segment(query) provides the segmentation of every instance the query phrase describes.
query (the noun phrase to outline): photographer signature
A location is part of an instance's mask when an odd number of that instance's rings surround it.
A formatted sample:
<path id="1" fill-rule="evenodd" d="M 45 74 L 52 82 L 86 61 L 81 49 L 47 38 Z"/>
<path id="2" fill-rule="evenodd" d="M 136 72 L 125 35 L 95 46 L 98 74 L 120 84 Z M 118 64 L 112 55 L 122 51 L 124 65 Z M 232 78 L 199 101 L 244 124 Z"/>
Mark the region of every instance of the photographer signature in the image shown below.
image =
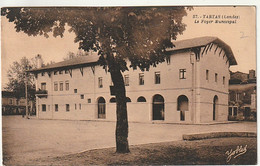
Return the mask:
<path id="1" fill-rule="evenodd" d="M 226 153 L 225 153 L 227 156 L 227 160 L 226 161 L 228 162 L 232 159 L 232 155 L 234 159 L 235 158 L 247 152 L 247 145 L 244 146 L 246 147 L 241 146 L 237 146 L 237 148 L 235 150 L 231 149 L 229 150 L 231 151 L 226 151 Z"/>

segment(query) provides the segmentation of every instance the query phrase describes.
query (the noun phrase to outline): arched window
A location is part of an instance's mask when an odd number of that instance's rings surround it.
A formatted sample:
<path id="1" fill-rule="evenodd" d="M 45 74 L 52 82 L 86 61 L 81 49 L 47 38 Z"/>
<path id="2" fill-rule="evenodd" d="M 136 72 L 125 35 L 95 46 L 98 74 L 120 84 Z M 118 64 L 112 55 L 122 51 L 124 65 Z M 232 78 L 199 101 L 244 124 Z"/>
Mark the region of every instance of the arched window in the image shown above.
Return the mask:
<path id="1" fill-rule="evenodd" d="M 116 99 L 117 98 L 113 97 L 110 99 L 110 103 L 116 103 Z"/>
<path id="2" fill-rule="evenodd" d="M 164 120 L 164 100 L 163 96 L 162 96 L 158 94 L 156 94 L 153 98 L 153 120 Z"/>
<path id="3" fill-rule="evenodd" d="M 137 102 L 146 102 L 146 99 L 142 96 L 140 96 L 137 100 Z"/>
<path id="4" fill-rule="evenodd" d="M 104 98 L 103 97 L 99 97 L 98 102 L 98 118 L 103 119 L 107 118 L 106 117 L 106 103 Z"/>
<path id="5" fill-rule="evenodd" d="M 131 102 L 131 99 L 128 97 L 126 97 L 126 102 Z"/>
<path id="6" fill-rule="evenodd" d="M 187 97 L 184 95 L 182 95 L 178 97 L 177 102 L 178 103 L 177 107 L 177 111 L 180 111 L 180 120 L 183 121 L 185 120 L 185 111 L 188 111 L 189 107 L 188 109 L 188 102 L 189 102 Z"/>

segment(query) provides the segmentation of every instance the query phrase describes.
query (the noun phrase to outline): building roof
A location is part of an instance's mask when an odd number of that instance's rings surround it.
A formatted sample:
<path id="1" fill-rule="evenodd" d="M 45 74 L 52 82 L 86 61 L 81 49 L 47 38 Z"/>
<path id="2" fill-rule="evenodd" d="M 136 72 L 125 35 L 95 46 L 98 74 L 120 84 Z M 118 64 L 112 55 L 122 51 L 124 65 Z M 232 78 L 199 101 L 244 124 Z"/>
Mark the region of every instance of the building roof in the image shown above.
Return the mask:
<path id="1" fill-rule="evenodd" d="M 2 91 L 2 97 L 5 98 L 10 97 L 14 97 L 14 93 L 9 91 Z"/>
<path id="2" fill-rule="evenodd" d="M 235 59 L 232 51 L 230 47 L 225 43 L 216 37 L 197 37 L 199 38 L 194 38 L 185 40 L 177 41 L 176 41 L 172 43 L 176 46 L 175 47 L 167 49 L 167 51 L 171 52 L 172 51 L 182 50 L 186 50 L 191 48 L 202 47 L 207 45 L 211 43 L 214 43 L 218 45 L 224 49 L 228 58 L 230 62 L 230 65 L 236 65 L 237 63 Z M 51 69 L 56 69 L 68 67 L 75 67 L 81 65 L 85 65 L 89 64 L 89 65 L 97 63 L 99 56 L 95 54 L 93 55 L 83 56 L 64 61 L 52 64 L 37 69 L 33 69 L 29 71 L 32 72 L 39 71 L 43 71 Z"/>
<path id="3" fill-rule="evenodd" d="M 89 64 L 93 64 L 97 62 L 99 58 L 97 55 L 90 55 L 86 56 L 82 56 L 67 60 L 52 64 L 36 69 L 29 70 L 32 72 L 37 71 L 42 71 L 50 69 L 56 69 L 60 68 L 76 66 L 81 65 Z"/>
<path id="4" fill-rule="evenodd" d="M 211 43 L 217 44 L 219 46 L 225 51 L 230 63 L 230 65 L 237 65 L 237 63 L 232 51 L 230 47 L 224 42 L 218 38 L 216 37 L 204 36 L 206 37 L 200 37 L 189 39 L 178 41 L 173 42 L 173 43 L 175 46 L 175 47 L 167 49 L 167 51 L 168 51 L 186 50 L 192 48 L 201 47 L 205 46 Z"/>

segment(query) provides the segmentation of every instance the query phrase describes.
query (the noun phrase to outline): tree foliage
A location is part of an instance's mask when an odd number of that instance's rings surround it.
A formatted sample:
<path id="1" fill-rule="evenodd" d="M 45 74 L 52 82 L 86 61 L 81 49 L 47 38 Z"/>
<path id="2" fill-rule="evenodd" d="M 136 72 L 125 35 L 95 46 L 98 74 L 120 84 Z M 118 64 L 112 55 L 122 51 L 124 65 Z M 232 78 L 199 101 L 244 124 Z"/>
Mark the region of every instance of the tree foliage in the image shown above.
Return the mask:
<path id="1" fill-rule="evenodd" d="M 128 70 L 128 66 L 126 66 L 125 59 L 129 59 L 131 63 L 130 67 L 134 68 L 138 67 L 142 70 L 149 70 L 149 66 L 155 66 L 159 63 L 165 61 L 165 49 L 168 47 L 173 47 L 171 40 L 176 40 L 178 34 L 182 34 L 185 29 L 185 24 L 182 23 L 183 16 L 186 16 L 186 12 L 185 7 L 121 7 L 113 8 L 109 7 L 91 8 L 92 7 L 84 8 L 62 8 L 59 7 L 55 8 L 3 8 L 1 14 L 7 17 L 10 22 L 14 22 L 17 32 L 22 31 L 30 35 L 44 35 L 45 37 L 49 37 L 50 32 L 53 32 L 53 36 L 63 36 L 66 24 L 70 27 L 69 31 L 76 34 L 75 42 L 79 42 L 79 49 L 82 49 L 86 51 L 93 50 L 98 52 L 100 56 L 100 63 L 104 66 L 108 66 L 107 55 L 109 54 L 114 56 L 120 70 L 123 71 Z"/>
<path id="2" fill-rule="evenodd" d="M 66 56 L 66 57 L 63 58 L 63 60 L 67 60 L 82 56 L 88 56 L 89 54 L 89 52 L 86 52 L 82 50 L 78 50 L 78 52 L 74 53 L 75 52 L 71 52 L 69 51 Z"/>
<path id="3" fill-rule="evenodd" d="M 13 91 L 16 97 L 19 99 L 22 97 L 25 97 L 25 84 L 27 78 L 28 97 L 30 101 L 35 99 L 35 88 L 34 79 L 32 74 L 25 72 L 28 70 L 32 69 L 34 66 L 32 62 L 28 59 L 25 57 L 19 60 L 21 61 L 16 61 L 11 65 L 9 70 L 7 71 L 8 81 L 7 86 L 4 88 L 9 91 Z"/>
<path id="4" fill-rule="evenodd" d="M 182 18 L 187 15 L 185 7 L 101 7 L 95 8 L 89 7 L 85 8 L 75 7 L 57 7 L 53 8 L 3 8 L 1 14 L 6 17 L 10 22 L 14 22 L 17 32 L 22 31 L 30 36 L 43 35 L 48 38 L 51 31 L 54 37 L 59 36 L 63 37 L 66 25 L 70 27 L 69 31 L 74 32 L 76 36 L 74 41 L 79 44 L 79 48 L 87 52 L 91 50 L 98 52 L 99 58 L 99 63 L 105 69 L 109 71 L 116 91 L 117 111 L 116 140 L 117 152 L 129 152 L 128 141 L 128 125 L 127 114 L 126 95 L 122 73 L 130 67 L 135 69 L 138 67 L 142 70 L 149 70 L 150 66 L 156 67 L 158 63 L 164 62 L 166 57 L 166 48 L 174 46 L 170 40 L 176 40 L 177 36 L 185 30 L 185 25 L 182 21 Z M 128 66 L 126 59 L 130 61 L 130 65 Z"/>

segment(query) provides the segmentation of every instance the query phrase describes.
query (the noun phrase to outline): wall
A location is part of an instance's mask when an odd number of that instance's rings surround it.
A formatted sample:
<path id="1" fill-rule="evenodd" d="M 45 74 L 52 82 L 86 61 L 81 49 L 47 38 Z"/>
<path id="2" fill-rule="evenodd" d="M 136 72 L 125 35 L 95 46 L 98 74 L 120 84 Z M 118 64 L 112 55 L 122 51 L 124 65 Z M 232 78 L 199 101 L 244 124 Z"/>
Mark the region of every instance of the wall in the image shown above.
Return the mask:
<path id="1" fill-rule="evenodd" d="M 227 119 L 228 108 L 227 107 L 229 71 L 228 70 L 229 65 L 226 61 L 226 57 L 213 52 L 215 45 L 212 50 L 201 57 L 200 61 L 196 62 L 196 81 L 194 101 L 198 104 L 194 105 L 194 112 L 192 112 L 192 65 L 190 62 L 190 52 L 180 52 L 170 57 L 170 63 L 165 62 L 160 64 L 155 68 L 151 67 L 149 71 L 143 72 L 139 69 L 134 70 L 131 68 L 122 75 L 129 75 L 129 86 L 126 86 L 126 96 L 130 98 L 131 102 L 127 104 L 129 121 L 144 122 L 152 122 L 152 110 L 153 96 L 157 94 L 163 96 L 165 105 L 165 118 L 164 122 L 187 123 L 191 123 L 196 119 L 196 123 L 207 122 L 212 122 L 212 117 L 213 99 L 216 94 L 219 100 L 217 121 L 223 121 Z M 83 67 L 83 75 L 78 68 L 72 70 L 72 75 L 63 73 L 63 74 L 54 75 L 52 70 L 50 78 L 46 72 L 44 76 L 38 73 L 37 88 L 39 88 L 42 82 L 46 82 L 48 93 L 48 98 L 37 98 L 37 105 L 46 104 L 47 109 L 45 113 L 39 110 L 38 115 L 39 118 L 59 119 L 98 120 L 116 121 L 116 104 L 108 102 L 111 98 L 109 87 L 111 84 L 110 74 L 105 72 L 103 68 L 99 66 L 95 66 L 94 73 L 91 67 Z M 185 95 L 189 101 L 188 111 L 185 111 L 185 121 L 180 121 L 180 111 L 177 110 L 177 100 L 180 95 Z M 97 115 L 97 100 L 102 96 L 106 102 L 106 119 L 98 119 Z M 54 82 L 63 82 L 63 91 L 54 91 Z M 186 79 L 179 79 L 179 69 L 186 69 Z M 161 84 L 155 84 L 155 72 L 160 72 Z M 139 74 L 144 73 L 144 85 L 139 85 Z M 102 77 L 103 83 L 103 88 L 98 87 L 98 77 Z M 145 103 L 136 102 L 139 96 L 145 97 L 146 101 Z M 208 81 L 205 80 L 205 73 L 206 69 L 210 72 Z M 70 86 L 68 91 L 65 90 L 65 82 L 68 81 Z M 66 111 L 65 105 L 70 103 L 70 112 Z M 214 81 L 215 73 L 218 73 L 218 83 Z M 59 111 L 55 112 L 55 104 L 59 104 Z M 222 79 L 225 75 L 225 83 L 223 86 Z M 77 89 L 77 93 L 74 93 L 74 89 Z M 81 95 L 84 95 L 84 99 L 81 99 Z M 81 109 L 78 108 L 81 103 Z M 74 108 L 76 103 L 77 109 Z M 91 102 L 87 102 L 90 98 Z"/>

